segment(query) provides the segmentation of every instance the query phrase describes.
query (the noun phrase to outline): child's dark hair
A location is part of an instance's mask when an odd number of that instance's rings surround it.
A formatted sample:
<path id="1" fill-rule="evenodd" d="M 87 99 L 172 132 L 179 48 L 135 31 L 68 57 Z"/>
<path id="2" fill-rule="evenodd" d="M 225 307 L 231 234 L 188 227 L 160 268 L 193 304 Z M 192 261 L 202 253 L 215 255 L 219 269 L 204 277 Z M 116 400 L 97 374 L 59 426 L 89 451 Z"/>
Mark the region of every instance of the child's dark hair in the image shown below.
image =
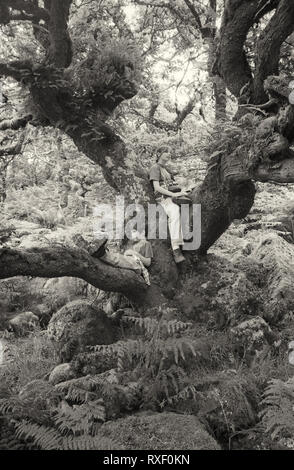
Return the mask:
<path id="1" fill-rule="evenodd" d="M 170 148 L 169 145 L 163 145 L 157 149 L 156 154 L 156 162 L 158 162 L 163 153 L 167 152 L 168 153 L 170 152 Z"/>

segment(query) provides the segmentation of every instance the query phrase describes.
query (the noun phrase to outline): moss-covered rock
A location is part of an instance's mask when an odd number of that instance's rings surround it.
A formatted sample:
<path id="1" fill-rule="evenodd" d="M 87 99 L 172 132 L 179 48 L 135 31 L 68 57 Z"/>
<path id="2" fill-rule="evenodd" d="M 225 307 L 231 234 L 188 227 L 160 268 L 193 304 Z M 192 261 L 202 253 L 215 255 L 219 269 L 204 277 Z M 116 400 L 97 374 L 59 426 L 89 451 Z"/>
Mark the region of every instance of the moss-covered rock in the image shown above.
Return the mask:
<path id="1" fill-rule="evenodd" d="M 27 311 L 29 312 L 23 312 L 19 314 L 14 317 L 9 321 L 9 325 L 14 332 L 15 333 L 20 336 L 24 335 L 32 331 L 39 326 L 39 319 L 34 313 Z"/>
<path id="2" fill-rule="evenodd" d="M 84 351 L 87 345 L 110 344 L 116 341 L 117 333 L 116 329 L 113 323 L 102 310 L 98 309 L 89 302 L 78 300 L 67 304 L 54 314 L 49 323 L 47 331 L 49 337 L 55 346 L 59 356 L 62 361 L 68 362 L 77 354 Z"/>
<path id="3" fill-rule="evenodd" d="M 253 315 L 262 310 L 261 297 L 258 286 L 254 284 L 245 271 L 243 273 L 240 268 L 224 258 L 213 255 L 209 255 L 206 260 L 200 261 L 197 267 L 197 271 L 193 274 L 193 278 L 185 281 L 185 290 L 179 296 L 177 300 L 183 313 L 183 318 L 188 319 L 206 322 L 210 320 L 218 327 L 223 327 L 230 324 L 236 324 L 242 315 Z"/>
<path id="4" fill-rule="evenodd" d="M 44 295 L 43 302 L 50 306 L 52 312 L 56 312 L 60 308 L 69 302 L 76 300 L 80 297 L 84 296 L 85 297 L 87 293 L 87 288 L 88 284 L 84 281 L 80 279 L 71 277 L 64 277 L 62 278 L 50 279 L 45 282 L 43 289 Z"/>
<path id="5" fill-rule="evenodd" d="M 169 412 L 155 413 L 150 414 L 142 413 L 135 414 L 126 418 L 122 418 L 114 421 L 105 423 L 101 428 L 100 433 L 102 436 L 112 438 L 129 450 L 216 450 L 220 449 L 219 445 L 208 433 L 198 419 L 192 415 L 185 415 Z"/>
<path id="6" fill-rule="evenodd" d="M 99 374 L 104 372 L 117 366 L 117 358 L 115 354 L 97 351 L 97 352 L 82 353 L 76 354 L 73 358 L 71 362 L 71 366 L 72 368 L 78 376 L 84 376 L 90 374 Z"/>
<path id="7" fill-rule="evenodd" d="M 75 374 L 69 363 L 64 363 L 55 367 L 50 374 L 49 378 L 49 382 L 53 385 L 55 385 L 61 382 L 75 378 Z"/>

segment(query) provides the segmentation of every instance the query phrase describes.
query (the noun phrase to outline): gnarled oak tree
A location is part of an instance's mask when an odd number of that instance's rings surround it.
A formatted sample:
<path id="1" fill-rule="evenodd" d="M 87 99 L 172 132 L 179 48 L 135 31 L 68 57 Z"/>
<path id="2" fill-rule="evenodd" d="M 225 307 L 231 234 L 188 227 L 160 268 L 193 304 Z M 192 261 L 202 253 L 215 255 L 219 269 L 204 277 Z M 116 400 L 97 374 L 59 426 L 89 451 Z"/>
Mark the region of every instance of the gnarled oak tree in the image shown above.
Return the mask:
<path id="1" fill-rule="evenodd" d="M 255 119 L 253 128 L 255 133 L 247 146 L 239 146 L 229 153 L 220 153 L 209 162 L 207 173 L 201 187 L 193 192 L 193 201 L 202 205 L 201 245 L 198 254 L 204 254 L 229 226 L 232 220 L 245 217 L 253 205 L 255 192 L 254 181 L 269 181 L 294 182 L 294 165 L 293 152 L 290 148 L 294 138 L 294 109 L 288 99 L 291 91 L 289 87 L 290 77 L 279 77 L 280 50 L 283 43 L 294 30 L 294 4 L 292 0 L 227 0 L 219 34 L 219 44 L 215 68 L 229 90 L 239 101 L 243 123 Z M 69 24 L 72 13 L 77 6 L 73 0 L 0 0 L 0 24 L 5 25 L 15 21 L 29 24 L 44 53 L 42 61 L 36 62 L 26 58 L 0 62 L 0 76 L 14 79 L 28 89 L 35 111 L 34 124 L 55 126 L 71 138 L 79 150 L 102 168 L 106 181 L 129 201 L 146 203 L 153 200 L 146 172 L 136 161 L 135 155 L 129 154 L 122 138 L 116 134 L 107 121 L 118 105 L 137 94 L 136 78 L 137 66 L 131 57 L 104 54 L 99 47 L 77 60 L 75 48 L 69 30 Z M 89 255 L 85 249 L 36 248 L 27 250 L 2 248 L 0 252 L 0 278 L 22 275 L 51 277 L 72 276 L 79 277 L 104 290 L 121 292 L 138 303 L 150 305 L 158 304 L 175 295 L 179 273 L 173 262 L 168 244 L 155 241 L 155 261 L 151 271 L 152 285 L 148 288 L 136 273 L 107 266 Z M 254 70 L 246 55 L 245 42 L 251 28 L 271 12 L 272 16 L 258 38 Z M 250 114 L 250 105 L 259 105 L 271 100 L 268 112 L 257 117 Z M 76 78 L 82 67 L 92 76 L 81 85 Z M 22 128 L 31 118 L 20 116 L 18 123 Z M 94 37 L 98 46 L 102 36 L 96 30 Z M 185 3 L 193 13 L 193 0 Z M 193 252 L 188 260 L 193 270 Z"/>

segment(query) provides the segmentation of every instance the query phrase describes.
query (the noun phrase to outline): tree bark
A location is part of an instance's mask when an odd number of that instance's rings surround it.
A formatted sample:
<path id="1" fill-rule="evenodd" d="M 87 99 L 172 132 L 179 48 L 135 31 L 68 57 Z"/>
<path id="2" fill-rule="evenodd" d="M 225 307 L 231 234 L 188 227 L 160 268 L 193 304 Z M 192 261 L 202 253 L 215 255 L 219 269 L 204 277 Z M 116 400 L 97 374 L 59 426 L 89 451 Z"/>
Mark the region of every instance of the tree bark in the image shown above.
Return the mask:
<path id="1" fill-rule="evenodd" d="M 201 204 L 201 245 L 198 252 L 205 255 L 207 251 L 228 228 L 234 219 L 242 219 L 248 214 L 254 202 L 255 188 L 248 174 L 241 163 L 236 157 L 234 160 L 225 154 L 216 158 L 216 161 L 211 161 L 205 178 L 203 183 L 199 189 L 193 192 L 193 202 Z"/>
<path id="2" fill-rule="evenodd" d="M 47 247 L 32 247 L 28 249 L 22 248 L 15 249 L 6 247 L 0 247 L 0 279 L 4 279 L 16 276 L 27 276 L 51 278 L 68 276 L 80 278 L 94 286 L 105 291 L 113 291 L 122 293 L 137 305 L 153 306 L 166 300 L 157 286 L 148 287 L 141 276 L 136 274 L 130 270 L 112 267 L 91 256 L 83 249 L 57 245 L 52 244 Z"/>
<path id="3" fill-rule="evenodd" d="M 219 44 L 215 66 L 230 92 L 242 102 L 254 102 L 254 86 L 260 89 L 260 82 L 254 82 L 252 71 L 245 52 L 244 45 L 250 28 L 262 18 L 267 13 L 276 8 L 279 3 L 277 0 L 262 0 L 258 2 L 254 0 L 227 0 L 222 20 Z M 276 50 L 280 51 L 280 46 L 279 42 L 284 33 L 282 24 L 278 27 L 273 35 L 275 22 L 270 22 L 267 29 L 265 36 L 261 35 L 261 41 L 257 49 L 258 58 L 257 71 L 257 75 L 263 75 L 262 70 L 267 70 L 261 81 L 267 76 L 276 73 L 276 51 L 274 51 L 275 57 L 267 62 L 271 53 L 265 49 L 270 43 L 273 47 L 276 41 L 271 39 L 274 35 L 277 39 Z M 291 1 L 285 0 L 279 8 L 287 7 L 291 18 L 292 13 Z M 288 22 L 283 15 L 278 14 L 277 18 L 283 18 L 286 27 L 290 29 Z M 268 42 L 267 46 L 262 41 Z"/>
<path id="4" fill-rule="evenodd" d="M 254 88 L 253 97 L 253 103 L 258 104 L 266 102 L 267 98 L 263 85 L 266 78 L 271 75 L 278 75 L 279 71 L 280 50 L 283 43 L 294 30 L 294 2 L 290 0 L 281 0 L 274 15 L 271 19 L 266 27 L 261 33 L 256 48 L 256 60 L 253 87 Z"/>
<path id="5" fill-rule="evenodd" d="M 48 52 L 48 62 L 58 68 L 66 68 L 71 64 L 72 58 L 72 45 L 67 26 L 68 22 L 70 8 L 73 0 L 62 0 L 62 3 L 58 0 L 51 0 L 50 5 L 50 20 L 48 26 L 49 26 L 50 44 Z"/>
<path id="6" fill-rule="evenodd" d="M 226 115 L 226 106 L 227 102 L 226 91 L 226 86 L 224 82 L 220 76 L 215 72 L 214 67 L 215 62 L 217 53 L 217 46 L 216 25 L 217 5 L 216 0 L 210 0 L 209 5 L 213 13 L 210 20 L 212 24 L 209 30 L 209 33 L 205 40 L 208 46 L 208 73 L 212 81 L 213 92 L 214 96 L 215 106 L 215 118 L 217 122 L 220 119 L 225 119 Z"/>
<path id="7" fill-rule="evenodd" d="M 238 97 L 241 91 L 245 86 L 251 88 L 252 86 L 252 74 L 244 49 L 244 45 L 248 32 L 254 21 L 258 8 L 257 2 L 244 0 L 229 0 L 226 4 L 220 31 L 220 39 L 217 57 L 217 68 L 220 75 L 226 83 L 228 89 L 234 96 Z"/>

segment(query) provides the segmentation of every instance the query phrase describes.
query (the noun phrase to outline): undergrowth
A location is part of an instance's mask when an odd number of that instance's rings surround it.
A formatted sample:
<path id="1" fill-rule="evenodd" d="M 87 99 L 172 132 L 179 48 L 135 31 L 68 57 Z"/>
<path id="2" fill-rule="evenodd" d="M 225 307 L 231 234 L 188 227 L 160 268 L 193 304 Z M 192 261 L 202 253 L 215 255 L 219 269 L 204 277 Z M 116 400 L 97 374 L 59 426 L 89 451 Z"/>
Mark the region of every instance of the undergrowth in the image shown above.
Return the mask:
<path id="1" fill-rule="evenodd" d="M 22 387 L 33 380 L 40 379 L 46 376 L 58 362 L 55 350 L 43 331 L 35 332 L 24 338 L 19 338 L 9 341 L 9 354 L 7 366 L 1 370 L 0 395 L 4 384 L 14 392 L 19 392 Z"/>
<path id="2" fill-rule="evenodd" d="M 283 439 L 292 438 L 292 449 L 293 447 L 294 419 L 294 379 L 293 377 L 285 382 L 279 379 L 272 379 L 269 383 L 263 395 L 263 398 L 261 402 L 261 410 L 259 414 L 264 432 L 269 435 L 273 440 L 278 439 Z"/>
<path id="3" fill-rule="evenodd" d="M 293 381 L 283 382 L 288 370 L 283 365 L 284 357 L 268 355 L 260 361 L 256 361 L 249 366 L 242 362 L 237 363 L 230 355 L 230 347 L 222 334 L 207 332 L 207 337 L 203 339 L 203 330 L 198 338 L 193 324 L 175 320 L 168 320 L 163 315 L 159 318 L 124 316 L 122 320 L 125 329 L 131 336 L 109 345 L 89 346 L 89 357 L 98 361 L 111 357 L 113 368 L 102 373 L 84 376 L 53 386 L 47 381 L 49 373 L 57 363 L 52 347 L 42 332 L 17 340 L 12 347 L 13 360 L 2 376 L 0 391 L 0 419 L 7 432 L 0 434 L 0 447 L 49 449 L 120 449 L 119 444 L 100 437 L 99 431 L 104 422 L 141 409 L 157 411 L 169 410 L 199 415 L 224 448 L 229 448 L 236 436 L 249 434 L 259 428 L 272 439 L 289 437 L 294 429 L 293 407 L 294 392 Z M 278 370 L 280 375 L 266 389 L 268 378 Z"/>

